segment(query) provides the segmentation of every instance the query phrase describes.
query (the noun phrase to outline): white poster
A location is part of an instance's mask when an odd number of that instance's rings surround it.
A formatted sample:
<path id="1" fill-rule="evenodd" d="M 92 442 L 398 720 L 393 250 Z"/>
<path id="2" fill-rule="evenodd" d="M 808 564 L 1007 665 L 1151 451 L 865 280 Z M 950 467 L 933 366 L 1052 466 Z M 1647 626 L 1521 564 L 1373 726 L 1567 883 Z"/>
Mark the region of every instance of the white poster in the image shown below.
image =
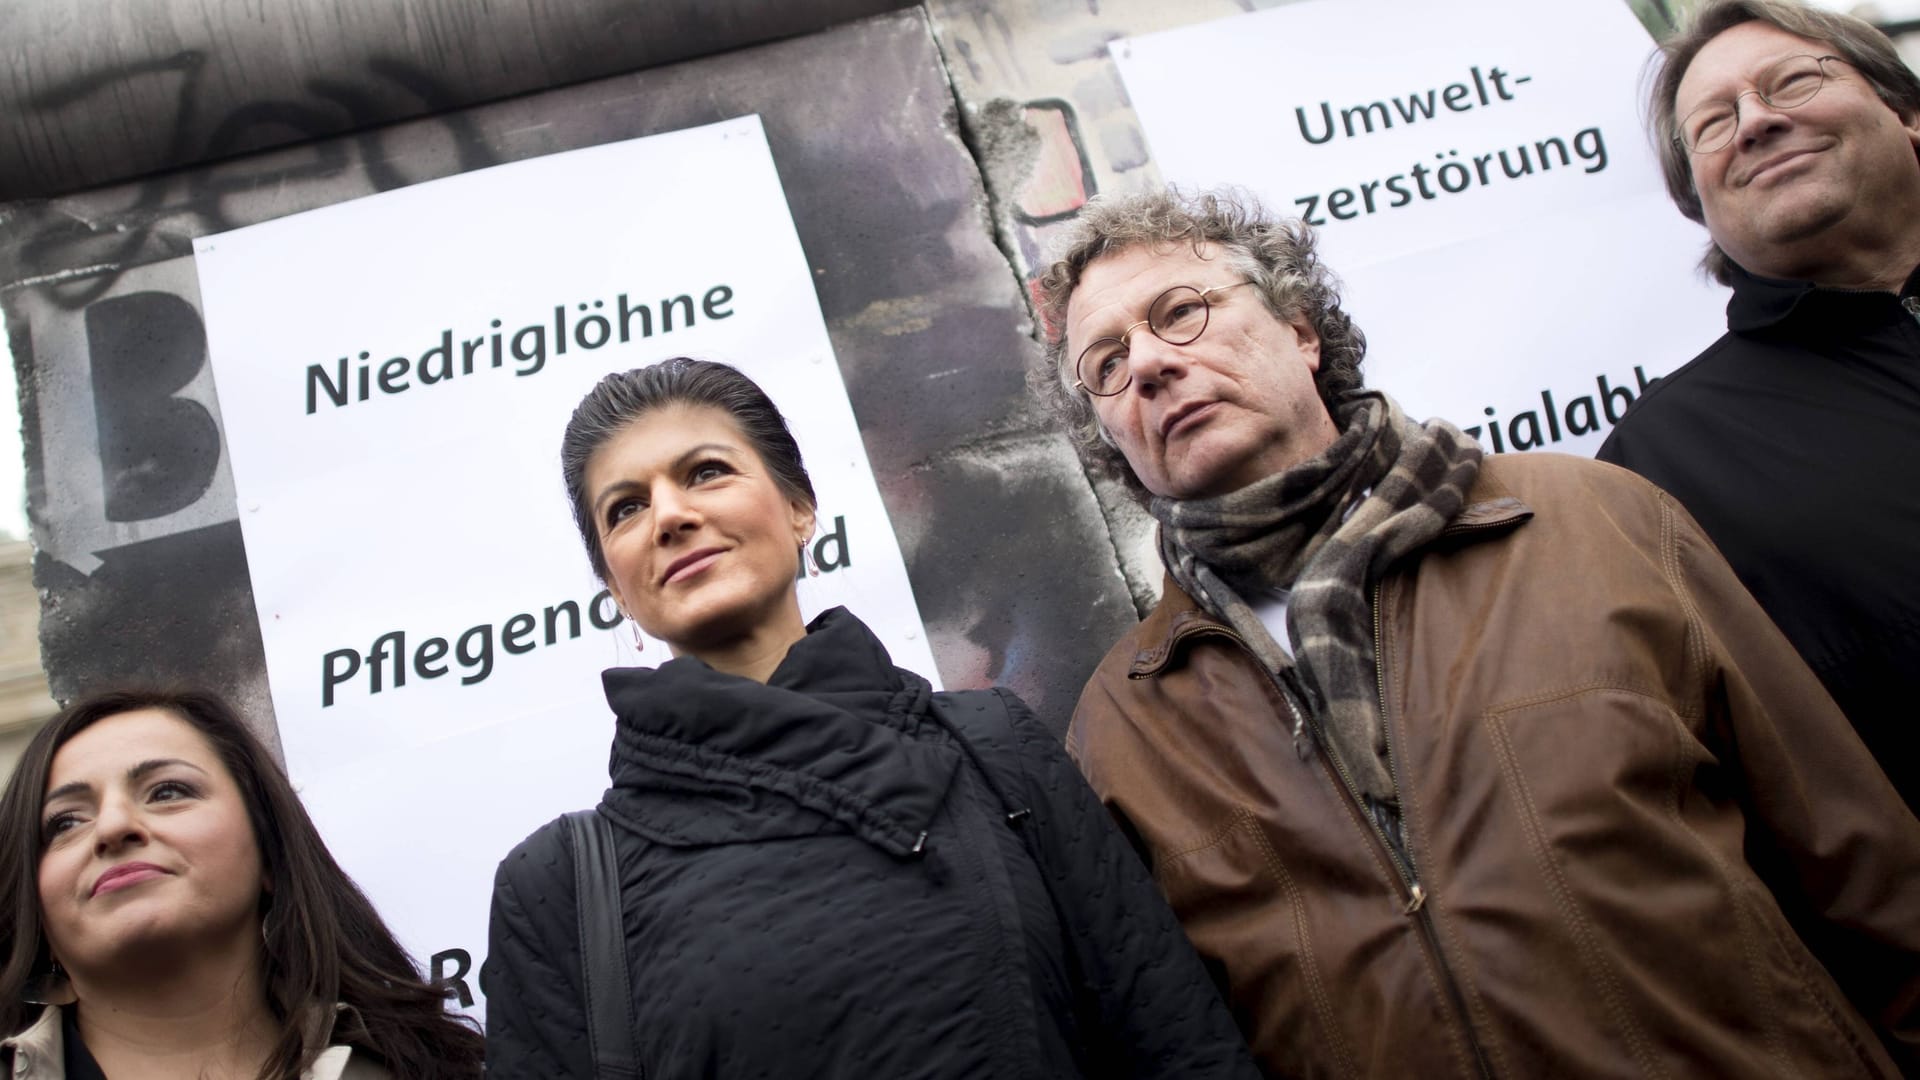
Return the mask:
<path id="1" fill-rule="evenodd" d="M 1653 43 L 1621 0 L 1473 0 L 1440 6 L 1405 0 L 1311 0 L 1116 43 L 1111 49 L 1163 176 L 1186 189 L 1232 185 L 1253 191 L 1273 212 L 1301 217 L 1318 229 L 1324 261 L 1346 282 L 1345 307 L 1368 337 L 1367 382 L 1392 394 L 1416 417 L 1441 415 L 1467 428 L 1495 452 L 1539 447 L 1590 454 L 1645 383 L 1688 360 L 1723 332 L 1726 293 L 1695 270 L 1707 235 L 1672 208 L 1639 117 L 1641 74 Z"/>
<path id="2" fill-rule="evenodd" d="M 896 541 L 875 485 L 760 121 L 748 118 L 466 173 L 206 238 L 195 244 L 205 317 L 277 718 L 290 772 L 334 852 L 418 958 L 442 974 L 459 974 L 477 1002 L 493 867 L 515 842 L 561 812 L 593 805 L 606 785 L 612 725 L 598 675 L 609 666 L 665 662 L 664 645 L 636 643 L 591 572 L 562 487 L 558 449 L 576 403 L 601 376 L 681 354 L 733 363 L 760 383 L 790 420 L 820 499 L 814 555 L 823 573 L 799 584 L 805 616 L 844 603 L 871 625 L 901 665 L 938 680 Z"/>

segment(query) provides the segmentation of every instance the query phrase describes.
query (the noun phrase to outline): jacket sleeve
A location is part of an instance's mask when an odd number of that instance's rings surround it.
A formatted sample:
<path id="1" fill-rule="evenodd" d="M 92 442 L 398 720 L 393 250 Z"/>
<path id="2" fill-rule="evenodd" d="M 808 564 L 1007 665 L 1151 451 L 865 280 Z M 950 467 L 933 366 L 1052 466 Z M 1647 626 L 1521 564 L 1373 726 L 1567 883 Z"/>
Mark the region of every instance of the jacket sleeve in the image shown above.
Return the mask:
<path id="1" fill-rule="evenodd" d="M 486 997 L 486 1040 L 487 1074 L 495 1078 L 569 1077 L 591 1080 L 594 1075 L 588 1042 L 580 964 L 571 857 L 560 821 L 556 821 L 529 837 L 503 860 L 496 873 L 489 925 L 488 954 L 481 971 L 481 984 Z"/>
<path id="2" fill-rule="evenodd" d="M 1920 1076 L 1920 825 L 1807 665 L 1754 601 L 1698 525 L 1670 496 L 1660 495 L 1683 600 L 1694 608 L 1707 669 L 1710 714 L 1717 707 L 1716 753 L 1740 775 L 1739 795 L 1748 820 L 1747 856 L 1803 939 L 1862 1015 L 1873 1024 L 1905 1073 Z M 1834 557 L 1845 558 L 1843 542 Z"/>
<path id="3" fill-rule="evenodd" d="M 1000 688 L 1016 736 L 1027 795 L 1034 801 L 1031 828 L 1064 922 L 1065 936 L 1085 983 L 1080 989 L 1091 1025 L 1089 1036 L 1101 1076 L 1152 1078 L 1259 1077 L 1246 1043 L 1194 949 L 1143 864 L 1061 746 L 1013 693 Z"/>

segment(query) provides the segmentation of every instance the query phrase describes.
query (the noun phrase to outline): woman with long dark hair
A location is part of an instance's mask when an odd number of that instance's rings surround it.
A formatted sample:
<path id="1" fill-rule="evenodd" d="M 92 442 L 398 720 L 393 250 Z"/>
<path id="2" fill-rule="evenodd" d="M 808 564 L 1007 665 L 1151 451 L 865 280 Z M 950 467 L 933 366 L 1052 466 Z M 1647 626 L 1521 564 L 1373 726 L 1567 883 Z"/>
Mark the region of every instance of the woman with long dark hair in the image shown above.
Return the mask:
<path id="1" fill-rule="evenodd" d="M 138 690 L 94 695 L 63 710 L 32 739 L 0 799 L 0 1043 L 0 1077 L 137 1080 L 183 1077 L 242 1080 L 474 1079 L 482 1073 L 482 1037 L 470 1024 L 447 1013 L 443 989 L 426 984 L 365 897 L 332 858 L 285 776 L 255 736 L 220 697 L 201 691 Z"/>
<path id="2" fill-rule="evenodd" d="M 795 588 L 817 509 L 813 488 L 784 419 L 752 380 L 722 364 L 680 359 L 605 378 L 578 407 L 563 439 L 562 471 L 590 562 L 628 618 L 674 653 L 656 667 L 608 670 L 603 681 L 616 720 L 609 789 L 595 811 L 596 834 L 574 817 L 545 826 L 507 856 L 496 878 L 489 954 L 483 966 L 490 1069 L 507 1076 L 1000 1078 L 1256 1076 L 1234 1022 L 1145 870 L 1052 735 L 1006 690 L 934 694 L 922 677 L 894 666 L 876 636 L 843 607 L 803 622 Z M 610 959 L 627 969 L 599 984 Z"/>

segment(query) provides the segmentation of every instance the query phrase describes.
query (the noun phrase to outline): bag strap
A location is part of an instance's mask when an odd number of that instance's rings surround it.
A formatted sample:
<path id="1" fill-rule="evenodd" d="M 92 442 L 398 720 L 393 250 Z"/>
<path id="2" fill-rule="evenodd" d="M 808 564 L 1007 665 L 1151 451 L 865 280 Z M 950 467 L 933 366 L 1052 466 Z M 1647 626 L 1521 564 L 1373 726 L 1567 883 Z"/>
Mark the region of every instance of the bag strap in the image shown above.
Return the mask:
<path id="1" fill-rule="evenodd" d="M 594 808 L 565 814 L 573 843 L 576 905 L 590 1049 L 596 1076 L 635 1080 L 643 1077 L 634 1041 L 633 990 L 629 975 L 620 899 L 620 878 L 610 822 Z"/>
<path id="2" fill-rule="evenodd" d="M 994 738 L 1003 741 L 1022 776 L 1032 781 L 1029 755 L 1024 751 L 1023 738 L 1014 725 L 1011 710 L 1001 693 L 990 689 L 939 692 L 931 695 L 930 704 L 940 715 L 945 726 L 961 741 L 989 788 L 1003 801 L 1004 822 L 1018 833 L 1051 904 L 1058 927 L 1069 983 L 1077 997 L 1084 997 L 1089 985 L 1075 945 L 1077 921 L 1072 918 L 1073 905 L 1064 904 L 1054 885 L 1054 873 L 1043 844 L 1035 829 L 1057 829 L 1056 822 L 1035 820 L 1031 807 L 1019 807 L 1008 800 L 1007 794 L 972 747 L 959 720 L 961 705 L 970 705 L 984 717 Z"/>
<path id="3" fill-rule="evenodd" d="M 1063 935 L 1072 935 L 1074 925 L 1067 917 L 1071 908 L 1062 904 L 1054 888 L 1052 873 L 1042 845 L 1033 832 L 1035 825 L 1032 809 L 1011 798 L 1001 783 L 994 777 L 965 734 L 959 718 L 961 705 L 968 704 L 985 717 L 995 739 L 1004 741 L 1010 756 L 1023 776 L 1029 777 L 1027 756 L 1023 751 L 1021 736 L 1014 726 L 1010 709 L 999 693 L 993 690 L 962 690 L 931 694 L 930 705 L 939 713 L 943 723 L 963 745 L 988 787 L 1001 802 L 1004 822 L 1018 834 L 1036 869 L 1053 907 Z M 1078 984 L 1077 963 L 1069 947 L 1066 959 Z M 1053 828 L 1055 823 L 1043 822 L 1042 827 Z"/>

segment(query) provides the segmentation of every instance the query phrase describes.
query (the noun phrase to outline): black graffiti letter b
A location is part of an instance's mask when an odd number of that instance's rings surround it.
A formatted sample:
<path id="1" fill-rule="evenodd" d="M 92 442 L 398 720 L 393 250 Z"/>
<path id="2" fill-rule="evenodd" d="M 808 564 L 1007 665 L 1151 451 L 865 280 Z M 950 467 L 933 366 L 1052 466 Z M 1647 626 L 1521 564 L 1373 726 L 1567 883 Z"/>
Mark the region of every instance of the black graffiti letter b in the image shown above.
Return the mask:
<path id="1" fill-rule="evenodd" d="M 141 521 L 164 516 L 191 505 L 209 489 L 219 462 L 220 440 L 217 424 L 201 404 L 171 396 L 194 379 L 206 361 L 205 327 L 193 306 L 175 294 L 148 291 L 116 297 L 90 305 L 85 315 L 107 520 L 120 522 Z"/>

